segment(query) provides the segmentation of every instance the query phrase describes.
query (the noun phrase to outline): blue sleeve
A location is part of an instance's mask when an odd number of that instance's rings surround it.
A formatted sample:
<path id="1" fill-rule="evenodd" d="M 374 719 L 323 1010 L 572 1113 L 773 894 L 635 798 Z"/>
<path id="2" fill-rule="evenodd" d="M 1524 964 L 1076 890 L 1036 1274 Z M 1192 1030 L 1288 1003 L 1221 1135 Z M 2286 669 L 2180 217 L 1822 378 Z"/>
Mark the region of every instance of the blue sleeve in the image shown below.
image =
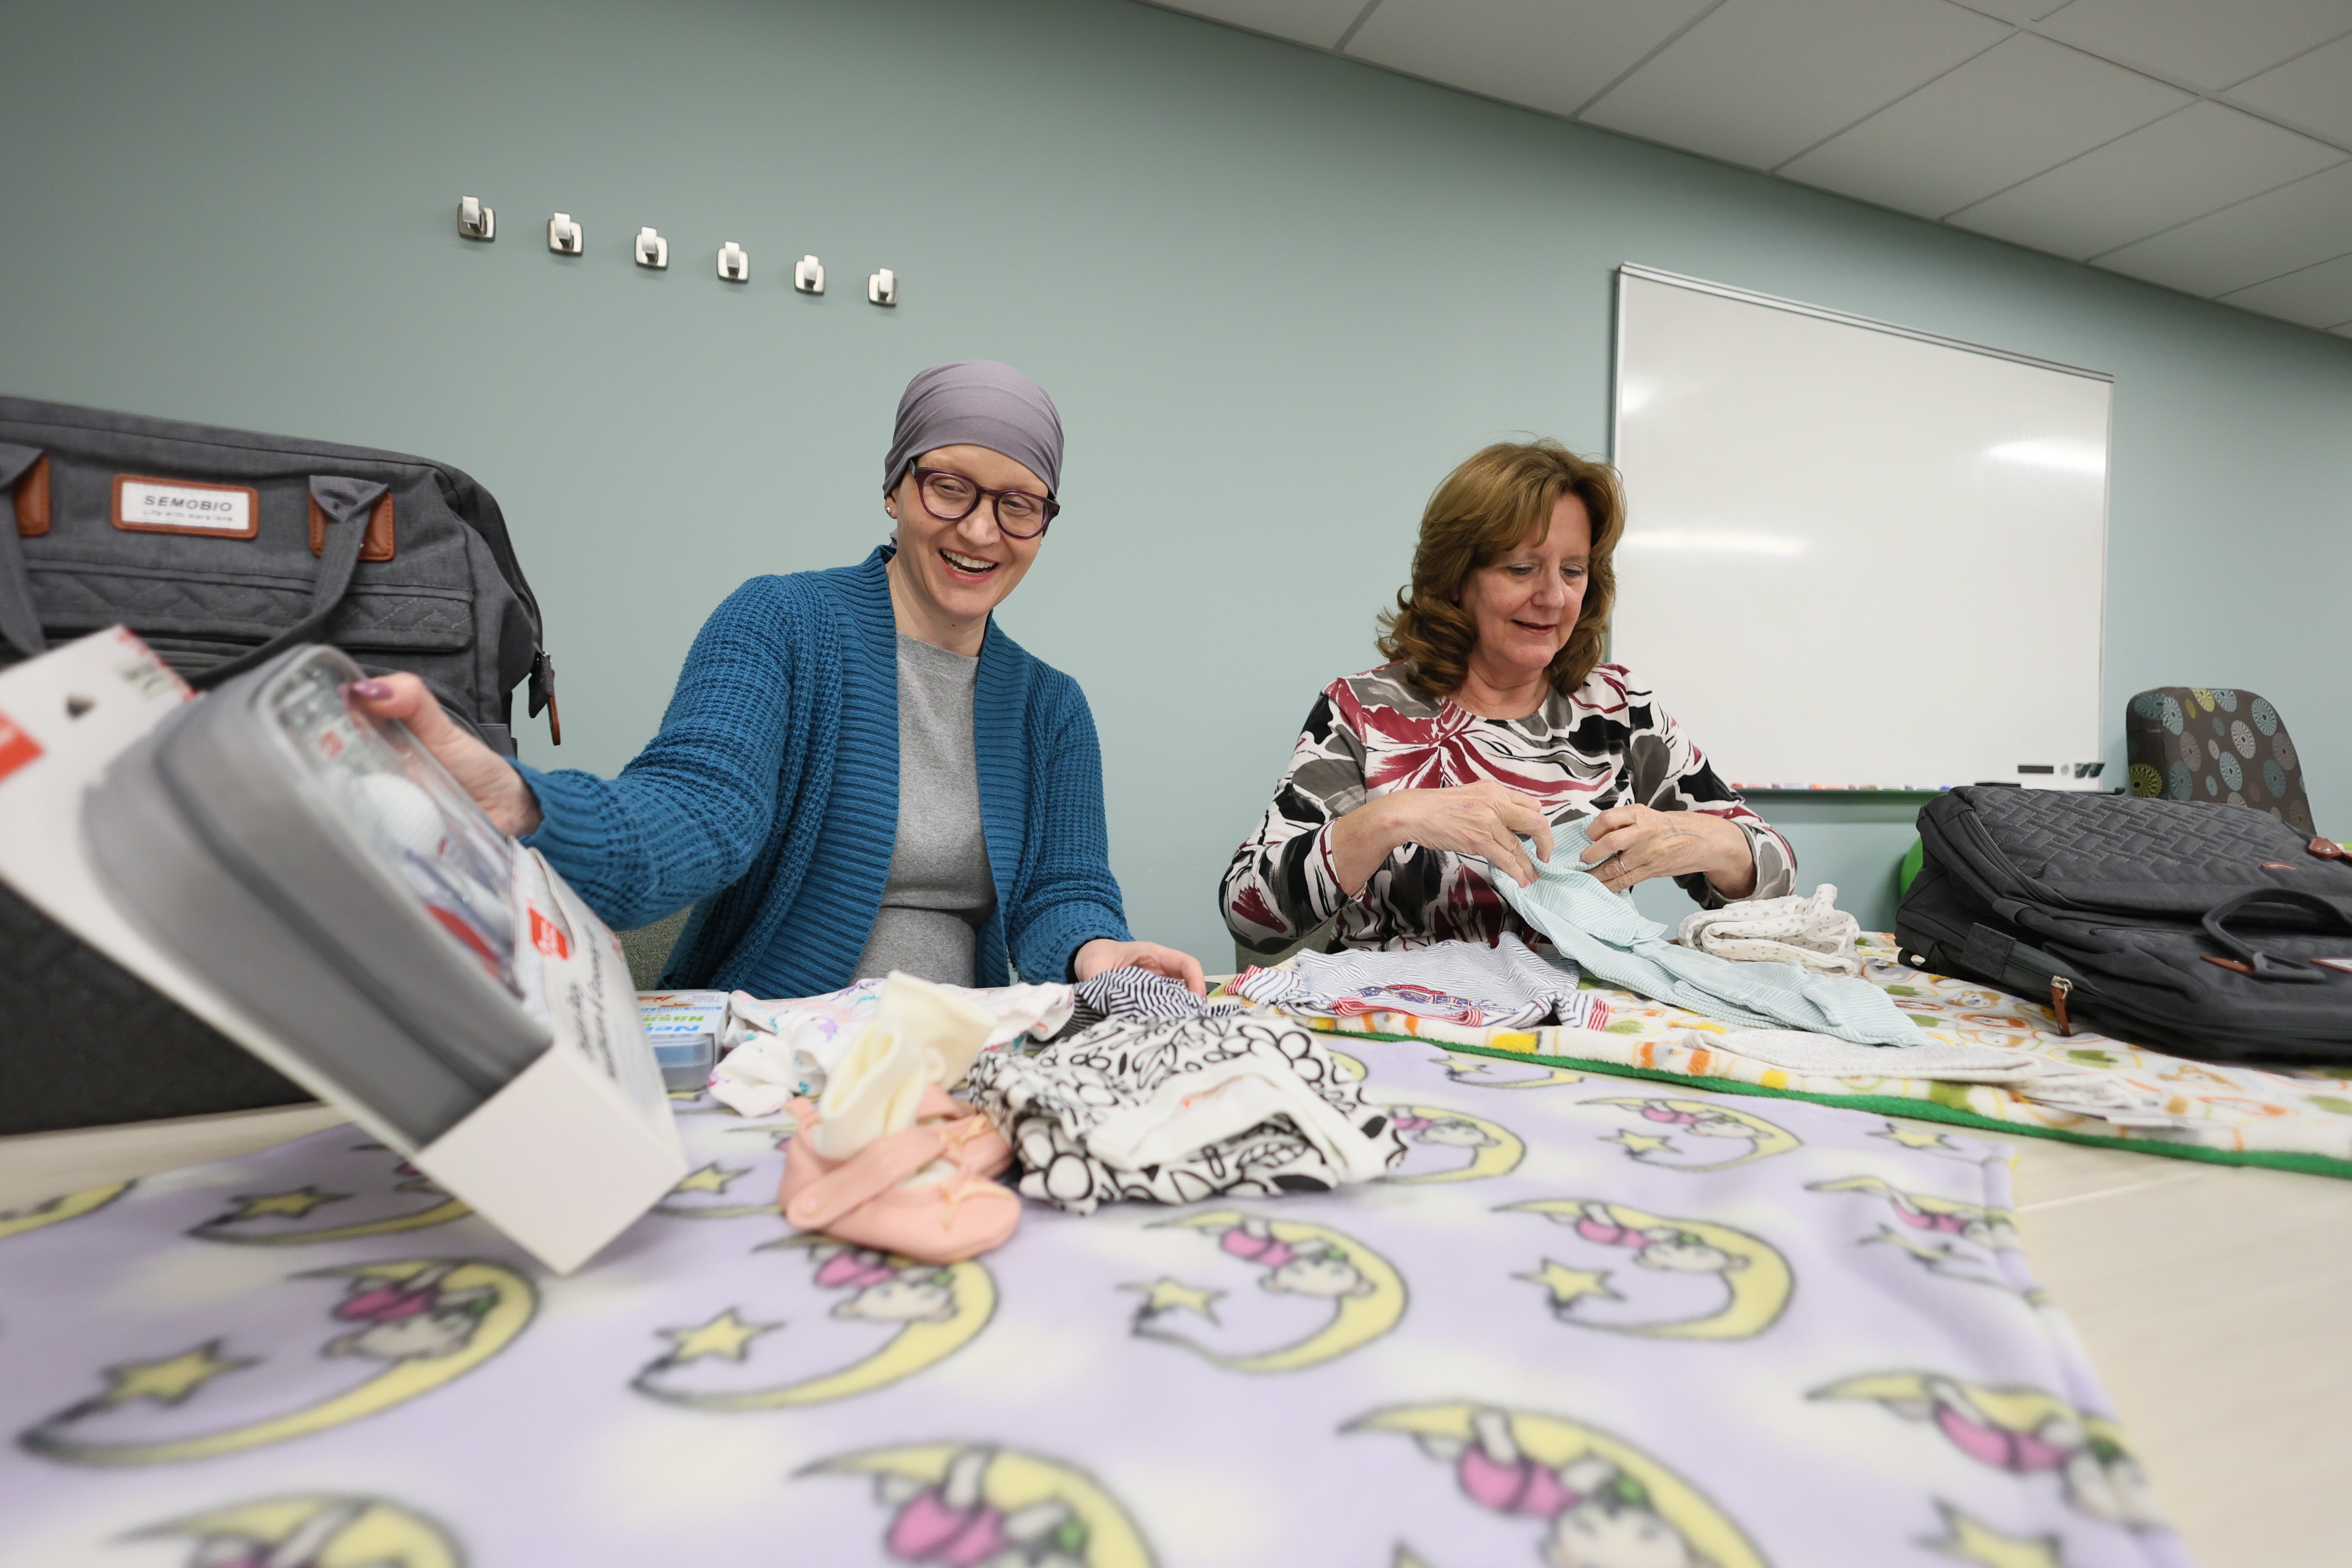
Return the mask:
<path id="1" fill-rule="evenodd" d="M 747 870 L 769 835 L 775 810 L 800 607 L 780 577 L 747 582 L 716 609 L 694 640 L 656 737 L 610 782 L 583 770 L 543 771 L 516 764 L 539 802 L 544 821 L 523 843 L 538 849 L 605 922 L 618 931 L 655 921 L 736 881 Z"/>
<path id="2" fill-rule="evenodd" d="M 1055 689 L 1041 706 L 1044 722 L 1032 731 L 1043 741 L 1033 761 L 1031 823 L 1037 851 L 1014 908 L 1006 912 L 1007 940 L 1014 963 L 1024 982 L 1068 981 L 1072 958 L 1079 947 L 1097 938 L 1130 941 L 1120 889 L 1109 868 L 1100 749 L 1089 706 L 1076 684 L 1056 672 L 1046 672 Z"/>

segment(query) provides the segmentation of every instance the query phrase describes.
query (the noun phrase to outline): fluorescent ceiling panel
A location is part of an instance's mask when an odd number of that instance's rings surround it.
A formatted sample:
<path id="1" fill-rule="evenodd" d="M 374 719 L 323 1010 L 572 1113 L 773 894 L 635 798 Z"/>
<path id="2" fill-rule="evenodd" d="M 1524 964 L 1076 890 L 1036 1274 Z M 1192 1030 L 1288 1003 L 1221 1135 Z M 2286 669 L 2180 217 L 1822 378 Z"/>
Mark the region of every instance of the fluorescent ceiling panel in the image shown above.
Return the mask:
<path id="1" fill-rule="evenodd" d="M 2073 258 L 2089 258 L 2351 159 L 2352 154 L 2210 101 L 2200 101 L 1952 216 L 1954 224 Z"/>
<path id="2" fill-rule="evenodd" d="M 2189 95 L 2100 59 L 2030 35 L 2019 35 L 1995 47 L 1781 168 L 1790 177 L 1920 216 L 1941 217 L 2189 103 Z"/>
<path id="3" fill-rule="evenodd" d="M 2225 302 L 2314 327 L 2329 328 L 2352 322 L 2352 255 L 2347 255 L 2222 297 Z"/>
<path id="4" fill-rule="evenodd" d="M 1593 104 L 1580 118 L 1591 123 L 1758 168 L 1769 169 L 1922 85 L 2008 36 L 2008 26 L 1944 0 L 1728 0 Z"/>
<path id="5" fill-rule="evenodd" d="M 2352 251 L 2352 164 L 2346 163 L 2095 258 L 2101 266 L 2208 297 L 2248 287 Z"/>
<path id="6" fill-rule="evenodd" d="M 1716 3 L 1711 0 L 1382 0 L 1348 46 L 1347 54 L 1406 73 L 1553 113 L 1571 114 L 1648 53 Z"/>
<path id="7" fill-rule="evenodd" d="M 2348 36 L 2242 83 L 2229 93 L 2232 101 L 2342 141 L 2352 142 L 2352 36 Z"/>
<path id="8" fill-rule="evenodd" d="M 1367 0 L 1155 0 L 1170 8 L 1324 48 L 1334 47 L 1362 10 Z"/>
<path id="9" fill-rule="evenodd" d="M 2149 69 L 2210 90 L 2226 88 L 2352 29 L 2352 0 L 2074 0 L 2042 23 L 2044 32 L 2109 58 Z"/>

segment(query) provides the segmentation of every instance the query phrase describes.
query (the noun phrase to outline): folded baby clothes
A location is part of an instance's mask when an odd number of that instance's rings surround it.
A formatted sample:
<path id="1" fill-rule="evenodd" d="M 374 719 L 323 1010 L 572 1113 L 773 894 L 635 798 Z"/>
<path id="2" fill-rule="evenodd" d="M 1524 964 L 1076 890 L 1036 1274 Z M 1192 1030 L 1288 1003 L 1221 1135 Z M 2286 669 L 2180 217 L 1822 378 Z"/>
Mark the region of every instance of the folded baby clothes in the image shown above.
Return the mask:
<path id="1" fill-rule="evenodd" d="M 1790 962 L 1819 973 L 1860 977 L 1864 966 L 1858 952 L 1859 921 L 1835 906 L 1836 887 L 1822 883 L 1810 898 L 1792 895 L 1778 899 L 1731 902 L 1719 909 L 1700 910 L 1683 919 L 1675 936 L 1678 943 L 1734 962 Z"/>
<path id="2" fill-rule="evenodd" d="M 1163 1021 L 1201 1016 L 1227 1016 L 1245 1010 L 1243 1004 L 1229 1000 L 1211 1001 L 1195 994 L 1182 983 L 1134 965 L 1104 971 L 1072 986 L 1076 1001 L 1076 1020 L 1087 1025 L 1112 1017 L 1138 1021 Z"/>
<path id="3" fill-rule="evenodd" d="M 1576 1027 L 1601 1028 L 1607 1022 L 1607 1005 L 1599 996 L 1579 992 L 1579 972 L 1572 963 L 1546 960 L 1507 931 L 1493 948 L 1475 942 L 1450 941 L 1407 951 L 1347 951 L 1332 953 L 1302 952 L 1280 969 L 1252 968 L 1232 988 L 1252 1001 L 1309 1016 L 1344 1017 L 1385 1011 L 1474 1026 L 1528 1027 L 1552 1020 Z"/>
<path id="4" fill-rule="evenodd" d="M 1944 1081 L 2018 1084 L 2062 1070 L 2055 1064 L 2016 1048 L 1952 1043 L 1928 1039 L 1905 1048 L 1900 1058 L 1889 1058 L 1882 1046 L 1857 1044 L 1816 1033 L 1788 1030 L 1736 1030 L 1725 1035 L 1689 1031 L 1679 1037 L 1679 1043 L 1694 1048 L 1728 1052 L 1794 1072 L 1815 1075 L 1878 1078 L 1895 1077 Z"/>
<path id="5" fill-rule="evenodd" d="M 1816 974 L 1791 963 L 1735 963 L 1670 942 L 1667 927 L 1640 915 L 1628 893 L 1612 892 L 1584 868 L 1578 858 L 1589 845 L 1582 821 L 1570 820 L 1555 826 L 1555 851 L 1550 862 L 1535 861 L 1538 880 L 1524 889 L 1507 874 L 1490 868 L 1488 878 L 1507 904 L 1589 973 L 1640 994 L 1711 1017 L 1759 1029 L 1799 1029 L 1868 1045 L 1908 1047 L 1923 1043 L 1917 1028 L 1881 988 L 1864 980 Z"/>
<path id="6" fill-rule="evenodd" d="M 1384 1111 L 1363 1104 L 1358 1084 L 1341 1078 L 1325 1047 L 1303 1026 L 1244 1016 L 1139 1024 L 1109 1021 L 1026 1056 L 1008 1051 L 983 1055 L 971 1071 L 968 1093 L 1007 1132 L 1021 1167 L 1020 1192 L 1079 1215 L 1123 1198 L 1180 1205 L 1222 1194 L 1258 1197 L 1321 1191 L 1380 1176 L 1404 1157 L 1403 1146 Z"/>
<path id="7" fill-rule="evenodd" d="M 745 1116 L 772 1116 L 795 1097 L 817 1098 L 826 1086 L 826 1075 L 862 1028 L 875 1016 L 889 977 L 863 980 L 835 993 L 802 999 L 761 1002 L 740 991 L 730 996 L 725 1055 L 713 1069 L 709 1089 L 711 1096 Z M 982 1048 L 992 1051 L 1022 1037 L 1048 1038 L 1069 1020 L 1076 1001 L 1071 985 L 1050 984 L 975 988 L 938 985 L 935 990 L 966 1000 L 987 1014 L 993 1022 Z"/>

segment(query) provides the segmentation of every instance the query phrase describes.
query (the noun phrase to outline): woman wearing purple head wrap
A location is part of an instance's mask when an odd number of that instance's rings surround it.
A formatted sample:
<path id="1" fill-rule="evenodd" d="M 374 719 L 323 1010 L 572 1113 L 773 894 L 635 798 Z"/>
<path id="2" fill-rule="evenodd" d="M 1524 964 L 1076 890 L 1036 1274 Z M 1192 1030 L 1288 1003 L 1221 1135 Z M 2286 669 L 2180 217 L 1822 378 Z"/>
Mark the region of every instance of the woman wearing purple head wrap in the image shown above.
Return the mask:
<path id="1" fill-rule="evenodd" d="M 1010 365 L 969 360 L 922 371 L 905 389 L 883 475 L 883 510 L 898 524 L 892 540 L 855 567 L 752 579 L 717 609 L 696 640 L 658 734 L 616 779 L 513 764 L 448 720 L 419 681 L 405 674 L 359 683 L 353 696 L 381 715 L 404 719 L 500 825 L 541 851 L 610 925 L 633 928 L 694 906 L 661 983 L 782 997 L 814 994 L 893 970 L 962 985 L 1078 979 L 1133 964 L 1203 989 L 1201 965 L 1188 954 L 1131 938 L 1108 863 L 1099 752 L 1090 710 L 1076 682 L 1022 650 L 992 619 L 1034 560 L 1055 515 L 1064 440 L 1057 411 L 1045 391 Z"/>

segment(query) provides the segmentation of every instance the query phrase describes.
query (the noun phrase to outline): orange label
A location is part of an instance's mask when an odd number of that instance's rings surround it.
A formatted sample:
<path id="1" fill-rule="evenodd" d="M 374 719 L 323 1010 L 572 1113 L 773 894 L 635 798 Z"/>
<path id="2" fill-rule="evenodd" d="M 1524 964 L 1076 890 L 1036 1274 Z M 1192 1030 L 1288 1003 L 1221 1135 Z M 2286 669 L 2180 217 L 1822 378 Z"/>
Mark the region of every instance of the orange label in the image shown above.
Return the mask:
<path id="1" fill-rule="evenodd" d="M 20 728 L 4 713 L 0 713 L 0 779 L 4 779 L 18 769 L 42 756 L 43 749 L 30 734 Z"/>
<path id="2" fill-rule="evenodd" d="M 530 923 L 532 944 L 541 953 L 562 960 L 569 960 L 568 942 L 562 930 L 548 919 L 533 905 L 530 910 Z"/>

